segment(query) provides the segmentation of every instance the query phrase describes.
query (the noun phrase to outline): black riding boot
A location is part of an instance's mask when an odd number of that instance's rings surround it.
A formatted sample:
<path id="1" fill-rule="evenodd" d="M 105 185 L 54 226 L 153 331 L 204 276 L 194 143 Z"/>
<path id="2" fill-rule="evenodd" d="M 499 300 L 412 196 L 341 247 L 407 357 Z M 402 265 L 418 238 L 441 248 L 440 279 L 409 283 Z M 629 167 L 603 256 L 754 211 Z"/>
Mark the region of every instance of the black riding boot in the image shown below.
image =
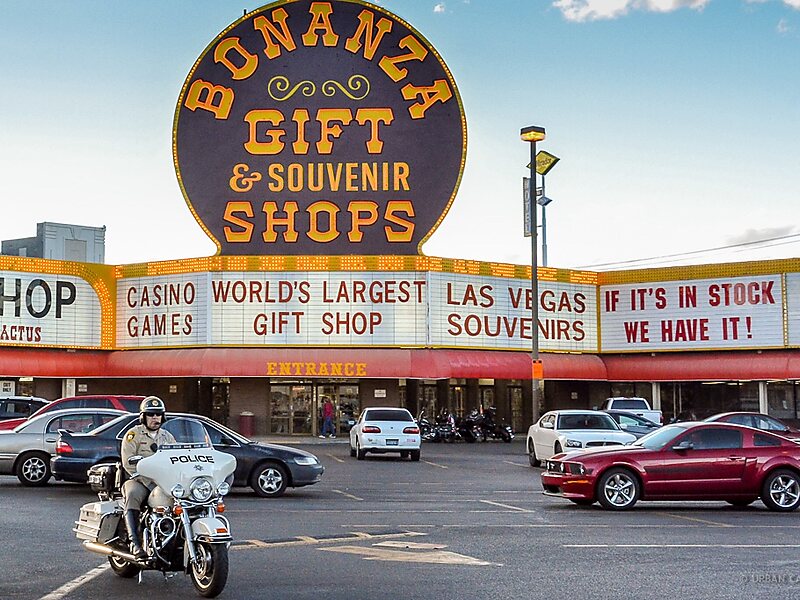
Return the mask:
<path id="1" fill-rule="evenodd" d="M 135 510 L 127 510 L 124 515 L 125 524 L 127 529 L 130 543 L 131 553 L 139 560 L 144 560 L 147 556 L 145 552 L 142 548 L 138 529 L 139 521 L 139 511 Z"/>

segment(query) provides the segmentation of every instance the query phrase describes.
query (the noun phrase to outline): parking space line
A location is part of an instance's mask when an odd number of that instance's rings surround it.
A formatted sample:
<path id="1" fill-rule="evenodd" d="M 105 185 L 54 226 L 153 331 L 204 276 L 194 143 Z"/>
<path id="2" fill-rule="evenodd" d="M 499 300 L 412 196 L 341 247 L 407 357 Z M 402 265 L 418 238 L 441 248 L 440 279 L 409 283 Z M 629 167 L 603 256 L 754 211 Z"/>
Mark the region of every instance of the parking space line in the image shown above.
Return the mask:
<path id="1" fill-rule="evenodd" d="M 340 463 L 344 463 L 346 461 L 329 453 L 327 453 L 324 455 Z"/>
<path id="2" fill-rule="evenodd" d="M 524 512 L 528 513 L 533 511 L 519 507 L 501 503 L 496 502 L 487 500 L 480 500 L 479 502 L 496 506 L 512 510 L 519 512 Z"/>
<path id="3" fill-rule="evenodd" d="M 429 461 L 425 460 L 421 460 L 421 462 L 440 468 L 444 469 L 448 469 L 450 467 L 443 465 L 439 464 Z"/>
<path id="4" fill-rule="evenodd" d="M 527 464 L 517 463 L 512 461 L 504 460 L 503 463 L 510 464 L 510 465 L 522 467 L 527 468 L 531 468 L 529 464 Z"/>
<path id="5" fill-rule="evenodd" d="M 608 548 L 629 548 L 633 549 L 644 548 L 724 548 L 731 549 L 735 548 L 744 549 L 771 549 L 800 548 L 800 544 L 563 544 L 562 548 L 578 548 L 585 549 Z"/>
<path id="6" fill-rule="evenodd" d="M 111 566 L 107 563 L 105 563 L 95 568 L 65 584 L 41 598 L 40 600 L 60 600 L 82 585 L 88 582 L 101 574 Z"/>
<path id="7" fill-rule="evenodd" d="M 333 492 L 337 493 L 354 500 L 359 501 L 363 501 L 364 499 L 359 497 L 337 489 L 332 489 Z"/>
<path id="8" fill-rule="evenodd" d="M 671 517 L 678 519 L 684 519 L 690 521 L 702 523 L 713 526 L 718 527 L 735 527 L 734 525 L 722 523 L 717 522 L 708 520 L 685 516 L 667 512 L 656 512 L 656 514 L 664 516 Z"/>
<path id="9" fill-rule="evenodd" d="M 292 538 L 287 538 L 272 540 L 244 540 L 235 542 L 231 545 L 232 549 L 270 548 L 292 546 L 315 545 L 326 543 L 336 543 L 384 539 L 425 536 L 428 534 L 412 531 L 395 531 L 384 533 L 351 532 L 347 535 L 317 536 L 296 536 Z M 56 600 L 48 598 L 47 600 Z"/>

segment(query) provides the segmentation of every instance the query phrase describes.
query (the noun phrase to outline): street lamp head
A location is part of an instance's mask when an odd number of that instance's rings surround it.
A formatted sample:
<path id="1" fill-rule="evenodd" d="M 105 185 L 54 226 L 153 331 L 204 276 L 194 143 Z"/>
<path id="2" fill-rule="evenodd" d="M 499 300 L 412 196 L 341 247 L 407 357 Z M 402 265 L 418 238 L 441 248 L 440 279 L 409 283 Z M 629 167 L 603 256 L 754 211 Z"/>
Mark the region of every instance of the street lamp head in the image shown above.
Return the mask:
<path id="1" fill-rule="evenodd" d="M 544 207 L 548 205 L 553 201 L 552 199 L 544 195 L 539 197 L 536 201 L 538 205 Z"/>
<path id="2" fill-rule="evenodd" d="M 533 126 L 529 126 L 521 129 L 520 133 L 520 137 L 522 141 L 529 142 L 536 142 L 543 141 L 546 136 L 544 127 Z"/>

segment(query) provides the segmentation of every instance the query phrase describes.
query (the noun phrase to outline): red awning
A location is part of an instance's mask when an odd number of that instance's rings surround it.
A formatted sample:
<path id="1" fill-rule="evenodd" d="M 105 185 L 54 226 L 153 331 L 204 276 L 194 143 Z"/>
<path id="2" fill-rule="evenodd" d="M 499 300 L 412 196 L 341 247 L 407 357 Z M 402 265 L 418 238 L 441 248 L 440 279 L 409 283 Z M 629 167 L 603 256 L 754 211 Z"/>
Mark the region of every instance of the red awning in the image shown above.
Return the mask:
<path id="1" fill-rule="evenodd" d="M 645 355 L 629 355 L 601 356 L 606 366 L 609 381 L 738 381 L 761 380 L 783 380 L 800 378 L 800 353 L 786 350 L 765 351 L 688 353 Z"/>

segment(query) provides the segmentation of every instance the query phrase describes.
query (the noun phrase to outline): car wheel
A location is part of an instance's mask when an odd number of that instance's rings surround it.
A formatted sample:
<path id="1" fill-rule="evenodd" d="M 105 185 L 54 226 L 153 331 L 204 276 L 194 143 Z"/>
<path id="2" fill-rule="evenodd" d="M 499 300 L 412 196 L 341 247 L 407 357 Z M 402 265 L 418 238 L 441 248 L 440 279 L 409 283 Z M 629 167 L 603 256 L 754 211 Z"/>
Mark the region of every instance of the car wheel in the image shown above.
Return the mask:
<path id="1" fill-rule="evenodd" d="M 258 496 L 265 497 L 280 497 L 285 491 L 288 484 L 288 475 L 286 470 L 282 465 L 275 463 L 266 463 L 257 467 L 253 472 L 250 479 L 250 484 Z"/>
<path id="2" fill-rule="evenodd" d="M 541 466 L 541 461 L 537 457 L 535 452 L 535 448 L 532 440 L 529 440 L 528 445 L 528 452 L 529 464 L 533 467 L 537 467 Z"/>
<path id="3" fill-rule="evenodd" d="M 605 508 L 613 510 L 626 510 L 631 508 L 635 505 L 639 498 L 640 492 L 640 488 L 638 480 L 634 474 L 628 469 L 616 468 L 608 471 L 602 475 L 598 483 L 597 493 L 597 497 L 601 505 Z"/>
<path id="4" fill-rule="evenodd" d="M 554 455 L 562 452 L 562 448 L 560 442 L 556 442 L 554 448 Z"/>
<path id="5" fill-rule="evenodd" d="M 353 447 L 351 444 L 349 449 L 350 451 L 350 455 L 351 457 L 355 457 L 356 455 L 356 451 Z"/>
<path id="6" fill-rule="evenodd" d="M 761 500 L 770 510 L 784 512 L 794 511 L 800 504 L 800 478 L 795 472 L 785 469 L 778 469 L 768 474 L 763 484 Z"/>
<path id="7" fill-rule="evenodd" d="M 421 455 L 421 451 L 419 449 L 415 450 L 411 450 L 410 453 L 411 460 L 417 462 L 420 460 Z"/>
<path id="8" fill-rule="evenodd" d="M 357 440 L 356 442 L 356 454 L 357 460 L 362 460 L 364 459 L 366 455 L 366 451 L 361 449 L 359 444 Z"/>
<path id="9" fill-rule="evenodd" d="M 35 487 L 46 485 L 51 477 L 50 464 L 50 456 L 39 452 L 31 452 L 22 456 L 17 463 L 16 474 L 21 483 L 25 486 Z"/>
<path id="10" fill-rule="evenodd" d="M 409 451 L 401 451 L 400 453 L 400 457 L 404 459 L 409 457 Z"/>
<path id="11" fill-rule="evenodd" d="M 570 498 L 569 500 L 573 503 L 579 506 L 590 506 L 596 502 L 592 499 L 578 498 Z"/>

